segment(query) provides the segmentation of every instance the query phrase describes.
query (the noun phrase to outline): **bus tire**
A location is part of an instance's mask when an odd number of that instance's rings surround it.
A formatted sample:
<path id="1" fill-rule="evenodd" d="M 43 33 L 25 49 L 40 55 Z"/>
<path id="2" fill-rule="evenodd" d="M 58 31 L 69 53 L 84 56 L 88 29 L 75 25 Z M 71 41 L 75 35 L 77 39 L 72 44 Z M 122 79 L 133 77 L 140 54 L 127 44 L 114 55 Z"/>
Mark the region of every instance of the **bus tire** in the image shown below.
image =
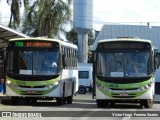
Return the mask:
<path id="1" fill-rule="evenodd" d="M 73 96 L 69 96 L 68 98 L 67 96 L 67 104 L 72 104 L 73 98 Z"/>
<path id="2" fill-rule="evenodd" d="M 153 99 L 147 99 L 142 101 L 144 102 L 142 103 L 145 108 L 152 108 L 154 102 Z"/>
<path id="3" fill-rule="evenodd" d="M 109 104 L 107 100 L 96 100 L 97 104 L 97 107 L 100 108 L 104 108 Z"/>
<path id="4" fill-rule="evenodd" d="M 86 92 L 87 92 L 85 87 L 80 87 L 78 91 L 79 94 L 86 94 Z"/>

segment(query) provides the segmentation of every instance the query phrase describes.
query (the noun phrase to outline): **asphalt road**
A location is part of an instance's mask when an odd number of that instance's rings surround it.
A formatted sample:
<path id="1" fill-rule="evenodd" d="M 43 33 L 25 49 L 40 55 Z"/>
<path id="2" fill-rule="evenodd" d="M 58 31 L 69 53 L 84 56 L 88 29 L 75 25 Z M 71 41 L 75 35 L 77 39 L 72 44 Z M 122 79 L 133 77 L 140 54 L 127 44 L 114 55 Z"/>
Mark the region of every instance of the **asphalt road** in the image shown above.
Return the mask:
<path id="1" fill-rule="evenodd" d="M 149 120 L 153 119 L 156 120 L 160 119 L 160 96 L 156 95 L 154 104 L 152 109 L 150 109 L 142 108 L 139 104 L 125 103 L 117 104 L 113 106 L 108 106 L 105 108 L 97 108 L 96 104 L 95 99 L 92 99 L 92 97 L 90 93 L 88 93 L 84 95 L 78 94 L 74 97 L 73 104 L 65 104 L 62 106 L 58 106 L 55 101 L 39 101 L 35 104 L 29 103 L 25 103 L 24 101 L 20 101 L 18 105 L 11 105 L 11 103 L 9 99 L 1 101 L 0 108 L 0 112 L 1 110 L 0 116 L 4 116 L 0 118 L 1 119 L 5 120 L 31 119 L 36 120 L 45 119 L 49 120 L 50 119 L 55 120 L 59 119 L 59 120 L 63 119 L 68 120 L 101 120 L 105 119 L 120 120 L 135 120 L 139 119 L 144 120 L 148 119 Z M 13 117 L 9 117 L 10 114 Z"/>

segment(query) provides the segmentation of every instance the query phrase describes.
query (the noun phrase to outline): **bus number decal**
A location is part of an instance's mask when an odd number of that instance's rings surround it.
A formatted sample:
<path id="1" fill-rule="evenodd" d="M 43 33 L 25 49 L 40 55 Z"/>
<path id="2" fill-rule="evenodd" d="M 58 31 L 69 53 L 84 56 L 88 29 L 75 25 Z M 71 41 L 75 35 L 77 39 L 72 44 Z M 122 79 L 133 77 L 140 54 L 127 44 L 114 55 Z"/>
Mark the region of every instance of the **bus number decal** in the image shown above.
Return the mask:
<path id="1" fill-rule="evenodd" d="M 109 86 L 108 84 L 109 88 L 118 88 L 118 84 L 109 84 Z"/>
<path id="2" fill-rule="evenodd" d="M 16 81 L 16 84 L 19 85 L 26 85 L 26 83 L 21 81 Z"/>
<path id="3" fill-rule="evenodd" d="M 23 47 L 23 42 L 15 42 L 15 46 L 18 47 Z"/>

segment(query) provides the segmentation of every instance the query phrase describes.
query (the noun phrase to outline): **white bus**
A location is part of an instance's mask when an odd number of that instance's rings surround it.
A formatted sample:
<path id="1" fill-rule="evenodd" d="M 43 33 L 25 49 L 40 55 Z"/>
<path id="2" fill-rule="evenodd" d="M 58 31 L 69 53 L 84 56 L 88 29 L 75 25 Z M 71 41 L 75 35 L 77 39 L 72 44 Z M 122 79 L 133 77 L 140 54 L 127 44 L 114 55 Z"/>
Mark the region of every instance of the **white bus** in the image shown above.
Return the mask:
<path id="1" fill-rule="evenodd" d="M 99 40 L 93 47 L 94 55 L 93 76 L 94 74 L 93 81 L 93 97 L 97 96 L 96 97 L 97 106 L 100 107 L 106 107 L 106 105 L 113 105 L 118 102 L 133 102 L 140 103 L 140 105 L 145 107 L 146 108 L 152 108 L 153 104 L 153 100 L 155 91 L 155 78 L 154 74 L 157 67 L 156 60 L 156 56 L 152 46 L 150 40 L 146 40 L 137 38 L 117 38 L 115 39 L 109 39 Z"/>
<path id="2" fill-rule="evenodd" d="M 61 105 L 64 103 L 72 104 L 73 94 L 78 91 L 78 72 L 77 68 L 78 64 L 77 55 L 77 46 L 73 44 L 59 40 L 55 39 L 39 38 L 18 38 L 9 40 L 7 49 L 6 60 L 6 67 L 5 90 L 5 95 L 11 97 L 12 104 L 17 104 L 20 99 L 24 99 L 24 100 L 33 102 L 37 102 L 37 100 L 57 100 L 57 104 Z"/>

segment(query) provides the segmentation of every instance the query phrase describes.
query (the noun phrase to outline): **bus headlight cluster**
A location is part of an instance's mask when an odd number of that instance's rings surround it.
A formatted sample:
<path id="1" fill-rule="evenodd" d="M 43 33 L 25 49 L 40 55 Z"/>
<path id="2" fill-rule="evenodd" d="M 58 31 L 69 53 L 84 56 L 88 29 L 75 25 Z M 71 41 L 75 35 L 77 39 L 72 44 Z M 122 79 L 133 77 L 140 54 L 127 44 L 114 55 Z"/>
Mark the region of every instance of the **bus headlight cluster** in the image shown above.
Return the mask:
<path id="1" fill-rule="evenodd" d="M 97 87 L 102 90 L 108 92 L 106 91 L 110 91 L 110 89 L 104 86 L 103 86 L 97 82 Z"/>
<path id="2" fill-rule="evenodd" d="M 146 86 L 141 87 L 139 90 L 142 91 L 146 90 L 151 87 L 153 82 L 149 82 Z"/>
<path id="3" fill-rule="evenodd" d="M 14 84 L 9 80 L 7 80 L 8 87 L 9 86 L 14 88 L 18 88 L 19 86 L 15 84 Z"/>
<path id="4" fill-rule="evenodd" d="M 48 89 L 50 89 L 58 86 L 59 82 L 55 82 L 55 83 L 47 86 Z"/>

